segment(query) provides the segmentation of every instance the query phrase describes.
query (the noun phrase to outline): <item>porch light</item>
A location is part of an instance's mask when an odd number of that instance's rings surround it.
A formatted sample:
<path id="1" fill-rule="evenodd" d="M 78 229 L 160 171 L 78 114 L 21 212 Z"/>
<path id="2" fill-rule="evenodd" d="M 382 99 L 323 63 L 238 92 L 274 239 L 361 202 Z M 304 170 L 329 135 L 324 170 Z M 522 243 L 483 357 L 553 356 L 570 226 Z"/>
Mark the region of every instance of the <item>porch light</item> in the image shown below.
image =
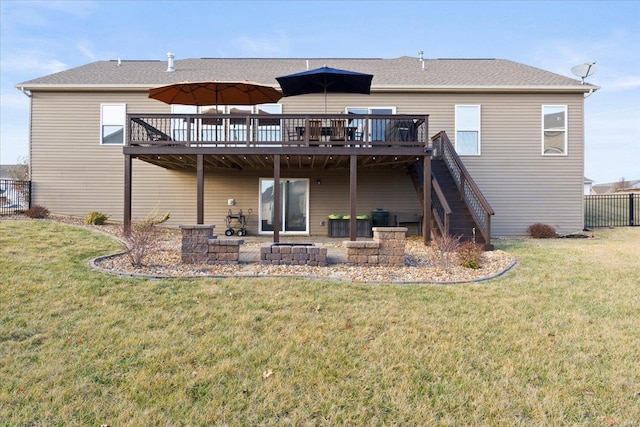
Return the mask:
<path id="1" fill-rule="evenodd" d="M 317 179 L 317 185 L 321 185 L 321 179 Z"/>

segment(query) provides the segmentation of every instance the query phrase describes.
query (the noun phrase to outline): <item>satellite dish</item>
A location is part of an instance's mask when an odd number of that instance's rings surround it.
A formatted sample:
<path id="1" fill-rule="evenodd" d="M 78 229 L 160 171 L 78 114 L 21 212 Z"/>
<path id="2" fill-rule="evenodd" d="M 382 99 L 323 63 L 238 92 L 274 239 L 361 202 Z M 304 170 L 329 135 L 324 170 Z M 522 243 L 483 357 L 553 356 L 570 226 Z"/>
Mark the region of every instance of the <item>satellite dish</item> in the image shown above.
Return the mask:
<path id="1" fill-rule="evenodd" d="M 596 69 L 595 62 L 591 63 L 586 63 L 579 65 L 574 66 L 571 70 L 573 74 L 581 78 L 583 84 L 586 77 L 587 77 L 595 73 Z"/>

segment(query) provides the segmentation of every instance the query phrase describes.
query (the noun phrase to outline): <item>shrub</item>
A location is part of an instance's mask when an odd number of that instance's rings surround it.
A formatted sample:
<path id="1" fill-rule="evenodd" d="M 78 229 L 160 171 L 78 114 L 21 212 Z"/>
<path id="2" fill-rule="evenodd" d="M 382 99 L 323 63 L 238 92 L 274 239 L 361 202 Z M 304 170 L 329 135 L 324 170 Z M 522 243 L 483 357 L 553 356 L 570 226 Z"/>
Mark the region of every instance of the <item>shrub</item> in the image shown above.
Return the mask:
<path id="1" fill-rule="evenodd" d="M 30 208 L 24 212 L 24 215 L 30 218 L 47 218 L 49 215 L 49 210 L 42 206 L 39 205 L 35 205 Z"/>
<path id="2" fill-rule="evenodd" d="M 480 268 L 480 258 L 483 252 L 481 246 L 473 242 L 469 241 L 470 242 L 466 242 L 460 246 L 457 253 L 460 261 L 460 265 L 466 268 L 476 269 Z"/>
<path id="3" fill-rule="evenodd" d="M 455 254 L 460 246 L 461 235 L 457 236 L 452 236 L 448 234 L 445 234 L 441 236 L 436 236 L 434 240 L 435 246 L 434 256 L 432 261 L 439 267 L 449 270 L 453 265 Z"/>
<path id="4" fill-rule="evenodd" d="M 156 225 L 167 221 L 170 216 L 168 212 L 162 216 L 152 215 L 147 216 L 143 221 L 132 226 L 130 234 L 124 238 L 125 244 L 125 253 L 132 266 L 137 267 L 141 267 L 147 255 L 158 247 L 159 241 L 159 232 Z"/>
<path id="5" fill-rule="evenodd" d="M 541 239 L 554 238 L 558 236 L 554 227 L 550 225 L 540 223 L 536 223 L 531 225 L 527 228 L 527 232 L 534 238 Z"/>
<path id="6" fill-rule="evenodd" d="M 95 211 L 88 213 L 84 218 L 84 223 L 90 225 L 102 225 L 106 222 L 109 217 L 107 214 Z"/>

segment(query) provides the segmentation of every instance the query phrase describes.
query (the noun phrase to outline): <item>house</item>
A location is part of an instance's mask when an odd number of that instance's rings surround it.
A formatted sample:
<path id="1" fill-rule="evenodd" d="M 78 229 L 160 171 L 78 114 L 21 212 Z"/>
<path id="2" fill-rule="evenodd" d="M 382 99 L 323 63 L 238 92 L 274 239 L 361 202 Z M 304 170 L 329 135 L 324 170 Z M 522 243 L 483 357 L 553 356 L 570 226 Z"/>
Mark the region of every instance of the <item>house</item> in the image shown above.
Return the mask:
<path id="1" fill-rule="evenodd" d="M 141 219 L 154 210 L 171 213 L 170 225 L 203 223 L 216 225 L 219 233 L 229 213 L 252 210 L 247 227 L 249 233 L 307 235 L 326 235 L 330 214 L 365 214 L 377 209 L 390 211 L 389 225 L 396 215 L 421 215 L 425 204 L 433 205 L 433 225 L 448 223 L 451 234 L 456 234 L 456 220 L 446 214 L 463 209 L 471 213 L 477 228 L 493 236 L 524 235 L 530 223 L 551 223 L 561 234 L 583 229 L 584 98 L 599 87 L 550 72 L 503 59 L 426 59 L 407 56 L 393 59 L 237 59 L 210 58 L 161 61 L 99 61 L 15 85 L 31 98 L 30 162 L 33 185 L 33 203 L 47 207 L 53 213 L 82 216 L 93 210 L 107 213 L 115 220 Z M 373 74 L 371 95 L 330 93 L 328 98 L 318 94 L 282 98 L 278 103 L 258 106 L 202 106 L 168 105 L 148 97 L 149 88 L 186 81 L 248 80 L 278 88 L 275 77 L 324 66 Z M 366 134 L 357 142 L 352 133 L 341 141 L 310 143 L 310 120 L 345 120 L 346 116 Z M 213 108 L 233 113 L 222 130 L 212 128 L 218 120 L 204 119 L 202 113 Z M 417 125 L 406 143 L 388 133 L 402 121 Z M 259 127 L 260 113 L 270 113 L 272 126 Z M 453 176 L 451 194 L 440 186 Z M 459 166 L 442 163 L 456 157 Z M 273 215 L 280 219 L 274 231 Z M 298 141 L 286 137 L 297 134 Z"/>
<path id="2" fill-rule="evenodd" d="M 0 165 L 0 215 L 12 215 L 18 211 L 22 211 L 28 209 L 30 205 L 30 195 L 28 182 L 24 182 L 28 176 L 28 168 L 26 164 Z"/>
<path id="3" fill-rule="evenodd" d="M 618 193 L 640 193 L 640 180 L 621 180 L 621 181 L 599 184 L 593 185 L 593 192 L 598 195 Z"/>
<path id="4" fill-rule="evenodd" d="M 584 177 L 584 195 L 591 195 L 593 192 L 593 185 L 594 181 L 586 177 Z"/>

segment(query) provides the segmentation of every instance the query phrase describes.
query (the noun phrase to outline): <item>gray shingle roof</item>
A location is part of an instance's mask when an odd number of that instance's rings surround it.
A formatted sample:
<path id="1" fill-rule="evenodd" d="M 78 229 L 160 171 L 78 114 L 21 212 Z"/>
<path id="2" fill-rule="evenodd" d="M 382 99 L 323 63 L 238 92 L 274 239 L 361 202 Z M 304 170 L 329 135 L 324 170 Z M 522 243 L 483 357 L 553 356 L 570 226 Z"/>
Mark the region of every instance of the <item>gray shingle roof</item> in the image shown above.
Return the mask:
<path id="1" fill-rule="evenodd" d="M 405 56 L 396 59 L 298 58 L 210 58 L 175 60 L 175 72 L 167 72 L 167 61 L 122 61 L 119 66 L 117 61 L 99 61 L 17 84 L 16 87 L 32 90 L 37 89 L 110 86 L 115 87 L 151 87 L 185 81 L 230 80 L 248 80 L 277 87 L 276 77 L 305 70 L 325 66 L 373 74 L 372 89 L 396 88 L 426 89 L 451 88 L 538 88 L 588 91 L 598 87 L 590 85 L 584 85 L 578 80 L 526 65 L 503 59 L 424 59 L 424 68 L 419 59 Z"/>

